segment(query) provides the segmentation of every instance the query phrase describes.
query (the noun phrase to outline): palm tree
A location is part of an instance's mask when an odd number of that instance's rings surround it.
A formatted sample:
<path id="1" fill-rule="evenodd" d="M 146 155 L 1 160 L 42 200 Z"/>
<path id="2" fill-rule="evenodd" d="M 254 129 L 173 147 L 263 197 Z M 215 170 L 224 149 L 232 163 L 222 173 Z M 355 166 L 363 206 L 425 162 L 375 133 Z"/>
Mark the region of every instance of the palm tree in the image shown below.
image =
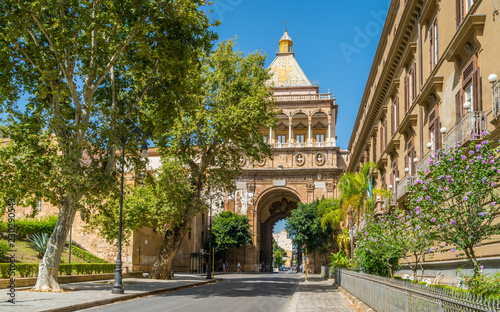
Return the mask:
<path id="1" fill-rule="evenodd" d="M 348 217 L 348 226 L 351 233 L 354 228 L 354 219 L 356 219 L 356 230 L 359 230 L 359 223 L 361 215 L 365 215 L 367 211 L 371 210 L 374 206 L 374 202 L 369 190 L 371 186 L 370 175 L 373 169 L 378 168 L 375 162 L 367 162 L 361 166 L 360 170 L 356 173 L 348 172 L 339 180 L 339 188 L 343 211 Z M 351 239 L 351 252 L 353 249 L 353 239 Z"/>

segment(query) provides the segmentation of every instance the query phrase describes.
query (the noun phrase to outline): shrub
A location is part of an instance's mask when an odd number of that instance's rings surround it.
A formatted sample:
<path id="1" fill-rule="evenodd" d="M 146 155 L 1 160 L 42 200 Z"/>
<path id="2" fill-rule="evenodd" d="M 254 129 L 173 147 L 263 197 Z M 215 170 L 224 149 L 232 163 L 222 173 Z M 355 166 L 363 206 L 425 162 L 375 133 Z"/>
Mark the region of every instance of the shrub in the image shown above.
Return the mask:
<path id="1" fill-rule="evenodd" d="M 330 266 L 334 268 L 350 268 L 351 265 L 349 260 L 348 258 L 343 251 L 340 251 L 336 253 L 337 254 L 333 253 L 331 254 L 330 259 L 331 261 Z"/>
<path id="2" fill-rule="evenodd" d="M 0 259 L 4 259 L 7 257 L 9 250 L 10 252 L 10 247 L 8 243 L 2 240 L 0 240 Z"/>
<path id="3" fill-rule="evenodd" d="M 465 285 L 467 285 L 472 293 L 486 297 L 500 298 L 500 272 L 493 275 L 477 275 L 473 277 L 469 277 L 465 276 Z"/>
<path id="4" fill-rule="evenodd" d="M 19 263 L 17 264 L 16 265 L 16 269 L 21 277 L 28 277 L 37 276 L 39 264 L 38 263 L 34 264 Z"/>
<path id="5" fill-rule="evenodd" d="M 39 253 L 38 258 L 42 258 L 46 251 L 49 237 L 49 234 L 45 233 L 36 233 L 31 235 L 30 235 L 28 239 L 29 242 L 33 243 L 35 248 Z"/>
<path id="6" fill-rule="evenodd" d="M 9 278 L 9 269 L 11 264 L 9 263 L 0 263 L 0 272 L 1 278 L 5 279 Z"/>
<path id="7" fill-rule="evenodd" d="M 81 259 L 87 263 L 108 263 L 107 261 L 92 254 L 74 245 L 72 245 L 72 249 L 71 250 L 72 254 Z"/>
<path id="8" fill-rule="evenodd" d="M 39 219 L 33 218 L 28 218 L 16 220 L 15 225 L 15 231 L 19 238 L 23 238 L 33 234 L 41 232 L 46 233 L 50 236 L 54 230 L 58 217 L 56 216 L 51 216 L 43 218 Z M 8 232 L 8 222 L 0 222 L 0 232 Z"/>

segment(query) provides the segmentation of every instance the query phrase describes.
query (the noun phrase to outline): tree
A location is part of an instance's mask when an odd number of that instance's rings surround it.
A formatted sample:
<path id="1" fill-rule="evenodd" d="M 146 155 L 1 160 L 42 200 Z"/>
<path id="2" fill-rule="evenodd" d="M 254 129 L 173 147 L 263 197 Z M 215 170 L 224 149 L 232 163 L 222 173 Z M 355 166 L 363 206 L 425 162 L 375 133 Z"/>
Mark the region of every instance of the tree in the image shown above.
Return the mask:
<path id="1" fill-rule="evenodd" d="M 1 20 L 0 49 L 0 88 L 1 110 L 10 116 L 4 123 L 1 135 L 11 139 L 0 151 L 1 174 L 0 199 L 4 207 L 7 200 L 15 199 L 19 205 L 34 205 L 40 198 L 60 208 L 58 222 L 49 240 L 47 250 L 40 264 L 36 290 L 45 291 L 60 290 L 56 277 L 64 244 L 77 210 L 101 202 L 118 183 L 116 177 L 117 133 L 123 135 L 134 129 L 142 114 L 154 114 L 156 108 L 161 107 L 156 114 L 169 121 L 162 112 L 172 111 L 171 95 L 184 85 L 178 82 L 188 67 L 197 62 L 201 51 L 210 49 L 215 34 L 209 29 L 211 24 L 199 7 L 205 2 L 188 0 L 173 1 L 89 1 L 7 0 L 0 3 Z M 143 138 L 134 135 L 126 147 L 129 160 L 137 159 L 137 148 Z M 16 104 L 23 93 L 27 98 L 27 105 L 18 109 Z"/>
<path id="2" fill-rule="evenodd" d="M 317 200 L 309 204 L 298 203 L 298 208 L 291 211 L 291 216 L 286 219 L 287 221 L 285 228 L 289 235 L 292 239 L 295 246 L 301 246 L 307 248 L 309 253 L 313 254 L 314 252 L 319 251 L 325 258 L 325 262 L 327 262 L 326 256 L 330 241 L 332 237 L 332 228 L 329 226 L 323 229 L 321 225 L 321 217 L 318 213 L 318 207 L 320 202 Z"/>
<path id="3" fill-rule="evenodd" d="M 217 215 L 212 224 L 212 238 L 214 245 L 219 248 L 219 250 L 224 252 L 234 247 L 238 248 L 250 245 L 252 244 L 252 236 L 250 228 L 249 220 L 246 216 L 237 214 L 230 211 L 225 211 Z"/>
<path id="4" fill-rule="evenodd" d="M 153 224 L 162 240 L 158 257 L 150 277 L 162 279 L 170 278 L 174 258 L 188 230 L 194 215 L 207 209 L 206 203 L 211 191 L 215 189 L 221 192 L 230 191 L 234 186 L 234 180 L 240 173 L 243 159 L 259 161 L 270 156 L 270 146 L 263 142 L 259 128 L 273 126 L 275 116 L 270 87 L 266 85 L 269 75 L 264 66 L 265 56 L 259 53 L 250 54 L 246 57 L 240 52 L 234 51 L 234 42 L 221 42 L 215 51 L 201 58 L 202 67 L 198 68 L 194 67 L 186 73 L 183 83 L 186 87 L 181 94 L 174 94 L 175 111 L 169 113 L 173 115 L 173 122 L 167 122 L 162 114 L 146 111 L 145 123 L 150 124 L 157 144 L 157 149 L 163 158 L 161 173 L 156 179 L 160 181 L 170 165 L 165 165 L 174 163 L 174 168 L 183 169 L 186 176 L 171 181 L 182 184 L 178 188 L 186 190 L 180 197 L 168 189 L 177 189 L 173 184 L 160 186 L 158 182 L 153 185 L 157 193 L 147 198 L 136 196 L 129 197 L 126 201 L 136 201 L 147 213 L 126 218 L 136 220 L 143 218 L 140 224 Z M 165 209 L 156 209 L 155 195 L 165 199 Z M 131 210 L 126 213 L 136 214 L 138 210 Z M 170 235 L 165 238 L 167 230 Z M 137 228 L 130 225 L 129 229 Z"/>
<path id="5" fill-rule="evenodd" d="M 282 259 L 285 257 L 287 257 L 287 253 L 283 248 L 279 246 L 273 238 L 273 262 L 275 267 L 279 267 L 283 266 L 286 262 L 287 261 Z"/>
<path id="6" fill-rule="evenodd" d="M 444 150 L 438 150 L 430 160 L 428 171 L 420 173 L 420 177 L 409 189 L 410 193 L 408 204 L 412 215 L 424 226 L 430 229 L 436 242 L 445 243 L 453 246 L 450 251 L 463 252 L 474 268 L 475 276 L 480 273 L 480 264 L 477 260 L 474 247 L 482 241 L 500 233 L 500 224 L 494 221 L 500 216 L 500 199 L 496 189 L 500 178 L 500 165 L 499 150 L 492 148 L 491 142 L 486 139 L 479 143 L 472 142 L 469 146 L 459 146 Z"/>
<path id="7" fill-rule="evenodd" d="M 368 273 L 380 275 L 387 275 L 392 278 L 393 271 L 397 270 L 399 259 L 405 255 L 405 243 L 407 239 L 404 229 L 405 229 L 404 215 L 402 216 L 400 210 L 390 212 L 386 211 L 380 218 L 376 219 L 371 217 L 363 229 L 355 234 L 358 242 L 355 252 L 356 258 L 356 262 Z"/>

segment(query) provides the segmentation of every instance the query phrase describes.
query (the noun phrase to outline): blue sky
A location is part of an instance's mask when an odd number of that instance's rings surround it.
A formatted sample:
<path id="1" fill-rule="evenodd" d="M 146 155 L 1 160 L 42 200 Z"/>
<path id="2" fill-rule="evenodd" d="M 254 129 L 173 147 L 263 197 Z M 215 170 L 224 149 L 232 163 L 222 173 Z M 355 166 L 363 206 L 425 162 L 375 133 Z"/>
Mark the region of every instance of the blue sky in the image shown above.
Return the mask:
<path id="1" fill-rule="evenodd" d="M 308 1 L 284 0 L 214 0 L 212 18 L 221 20 L 221 25 L 216 29 L 221 41 L 237 37 L 237 48 L 245 53 L 260 51 L 267 53 L 267 66 L 273 61 L 280 37 L 283 35 L 286 21 L 289 34 L 294 43 L 295 56 L 304 72 L 310 80 L 319 80 L 320 92 L 325 93 L 330 89 L 336 97 L 339 108 L 336 131 L 339 146 L 345 150 L 348 146 L 352 130 L 378 43 L 390 2 L 389 0 L 363 1 L 312 0 Z M 276 224 L 273 232 L 278 232 L 284 229 L 285 223 L 283 219 Z"/>
<path id="2" fill-rule="evenodd" d="M 260 51 L 267 53 L 267 66 L 274 59 L 279 40 L 283 34 L 286 21 L 288 32 L 294 43 L 295 56 L 309 80 L 319 80 L 320 92 L 325 93 L 330 89 L 336 96 L 339 113 L 336 128 L 339 146 L 343 149 L 347 148 L 358 109 L 390 2 L 389 0 L 363 1 L 312 0 L 308 1 L 284 0 L 214 0 L 212 18 L 221 20 L 221 24 L 216 30 L 222 40 L 238 37 L 237 48 L 245 53 Z"/>

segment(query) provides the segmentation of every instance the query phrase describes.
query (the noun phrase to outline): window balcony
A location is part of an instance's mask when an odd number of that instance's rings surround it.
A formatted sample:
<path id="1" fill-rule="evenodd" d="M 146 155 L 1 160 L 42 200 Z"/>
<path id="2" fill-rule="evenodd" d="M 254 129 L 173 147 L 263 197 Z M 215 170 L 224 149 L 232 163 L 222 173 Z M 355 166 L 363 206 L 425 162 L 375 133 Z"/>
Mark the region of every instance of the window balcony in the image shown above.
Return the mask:
<path id="1" fill-rule="evenodd" d="M 408 193 L 408 186 L 411 184 L 412 180 L 413 177 L 407 174 L 401 179 L 397 185 L 397 200 L 398 200 Z"/>
<path id="2" fill-rule="evenodd" d="M 487 121 L 486 112 L 482 111 L 477 112 L 467 112 L 461 120 L 454 125 L 452 129 L 445 134 L 443 140 L 443 149 L 449 149 L 450 147 L 454 147 L 458 145 L 462 145 L 467 142 L 474 139 L 479 139 L 482 137 L 482 133 L 487 130 Z"/>
<path id="3" fill-rule="evenodd" d="M 434 150 L 430 150 L 421 160 L 417 165 L 417 172 L 422 172 L 423 176 L 427 174 L 428 167 L 429 169 L 431 159 L 434 157 L 435 152 Z"/>

